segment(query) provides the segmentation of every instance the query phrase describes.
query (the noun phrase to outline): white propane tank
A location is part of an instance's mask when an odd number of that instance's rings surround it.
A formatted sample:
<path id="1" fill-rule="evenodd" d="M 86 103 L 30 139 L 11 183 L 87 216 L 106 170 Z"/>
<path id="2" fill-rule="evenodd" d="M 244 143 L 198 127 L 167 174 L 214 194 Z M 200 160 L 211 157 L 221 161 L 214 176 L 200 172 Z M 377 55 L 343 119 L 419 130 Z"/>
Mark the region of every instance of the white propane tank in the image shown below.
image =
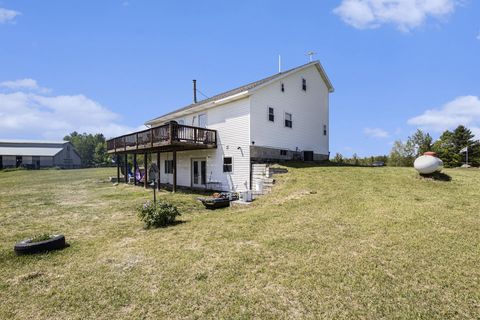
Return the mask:
<path id="1" fill-rule="evenodd" d="M 418 157 L 414 162 L 414 168 L 421 174 L 431 174 L 435 172 L 439 172 L 442 170 L 443 166 L 443 161 L 436 156 L 436 153 L 432 152 L 425 152 L 423 156 Z"/>

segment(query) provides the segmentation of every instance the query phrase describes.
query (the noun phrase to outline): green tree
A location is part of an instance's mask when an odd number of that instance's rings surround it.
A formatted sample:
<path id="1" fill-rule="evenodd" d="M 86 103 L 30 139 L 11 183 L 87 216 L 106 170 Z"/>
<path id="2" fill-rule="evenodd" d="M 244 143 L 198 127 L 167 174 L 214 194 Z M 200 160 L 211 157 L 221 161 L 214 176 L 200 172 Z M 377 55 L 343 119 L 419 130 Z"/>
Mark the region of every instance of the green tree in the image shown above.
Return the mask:
<path id="1" fill-rule="evenodd" d="M 438 140 L 433 144 L 433 149 L 444 162 L 445 167 L 458 167 L 465 163 L 465 153 L 459 152 L 466 147 L 468 147 L 469 164 L 476 166 L 480 165 L 480 145 L 478 140 L 474 140 L 474 136 L 470 130 L 461 124 L 453 132 L 448 130 L 444 131 Z"/>
<path id="2" fill-rule="evenodd" d="M 342 154 L 338 153 L 336 153 L 333 159 L 334 162 L 338 163 L 342 163 L 344 162 L 344 158 L 343 158 Z"/>
<path id="3" fill-rule="evenodd" d="M 354 165 L 359 165 L 359 159 L 357 154 L 355 152 L 352 156 L 352 161 L 350 162 Z"/>
<path id="4" fill-rule="evenodd" d="M 412 147 L 413 145 L 415 155 L 414 156 L 415 158 L 422 155 L 424 152 L 431 151 L 432 149 L 432 144 L 433 140 L 429 133 L 424 133 L 421 129 L 417 129 L 417 130 L 413 135 L 408 138 L 408 142 L 409 140 Z"/>
<path id="5" fill-rule="evenodd" d="M 444 167 L 454 167 L 458 166 L 461 160 L 461 155 L 455 150 L 457 149 L 455 145 L 453 136 L 453 132 L 446 130 L 442 134 L 437 141 L 436 140 L 433 146 L 433 149 L 437 154 L 440 159 L 444 162 Z"/>
<path id="6" fill-rule="evenodd" d="M 79 154 L 82 160 L 82 166 L 87 167 L 93 166 L 104 165 L 109 163 L 110 157 L 106 151 L 106 142 L 105 137 L 101 134 L 96 134 L 94 135 L 85 133 L 81 134 L 75 131 L 70 134 L 64 137 L 64 141 L 69 141 L 72 143 Z"/>
<path id="7" fill-rule="evenodd" d="M 412 166 L 414 161 L 416 152 L 415 151 L 415 147 L 413 143 L 410 138 L 405 144 L 400 140 L 395 141 L 392 147 L 390 154 L 388 163 L 392 166 Z"/>

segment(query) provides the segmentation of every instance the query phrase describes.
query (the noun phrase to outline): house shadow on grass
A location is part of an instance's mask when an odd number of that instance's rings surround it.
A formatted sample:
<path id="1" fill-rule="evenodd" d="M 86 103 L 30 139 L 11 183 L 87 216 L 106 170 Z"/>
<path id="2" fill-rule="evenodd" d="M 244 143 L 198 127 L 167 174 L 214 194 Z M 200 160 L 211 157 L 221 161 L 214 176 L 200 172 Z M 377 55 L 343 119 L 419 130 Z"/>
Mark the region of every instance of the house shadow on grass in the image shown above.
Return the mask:
<path id="1" fill-rule="evenodd" d="M 449 182 L 453 179 L 452 178 L 450 175 L 440 172 L 436 172 L 432 174 L 420 174 L 420 177 L 427 180 L 441 181 L 445 182 Z"/>

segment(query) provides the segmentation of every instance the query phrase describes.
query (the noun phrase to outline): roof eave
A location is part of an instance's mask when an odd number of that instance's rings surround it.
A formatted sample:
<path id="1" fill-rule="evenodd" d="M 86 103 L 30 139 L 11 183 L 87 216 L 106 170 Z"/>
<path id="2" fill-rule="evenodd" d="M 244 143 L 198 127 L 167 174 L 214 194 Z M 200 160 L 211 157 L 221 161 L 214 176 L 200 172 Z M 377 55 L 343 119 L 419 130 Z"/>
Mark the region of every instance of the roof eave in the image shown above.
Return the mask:
<path id="1" fill-rule="evenodd" d="M 246 89 L 245 91 L 226 97 L 216 100 L 207 102 L 203 104 L 199 104 L 187 109 L 183 110 L 176 111 L 148 121 L 144 123 L 147 126 L 151 126 L 162 122 L 166 122 L 182 116 L 184 116 L 192 113 L 192 110 L 196 110 L 194 112 L 202 111 L 210 108 L 222 105 L 228 103 L 243 99 L 249 96 L 251 91 Z"/>

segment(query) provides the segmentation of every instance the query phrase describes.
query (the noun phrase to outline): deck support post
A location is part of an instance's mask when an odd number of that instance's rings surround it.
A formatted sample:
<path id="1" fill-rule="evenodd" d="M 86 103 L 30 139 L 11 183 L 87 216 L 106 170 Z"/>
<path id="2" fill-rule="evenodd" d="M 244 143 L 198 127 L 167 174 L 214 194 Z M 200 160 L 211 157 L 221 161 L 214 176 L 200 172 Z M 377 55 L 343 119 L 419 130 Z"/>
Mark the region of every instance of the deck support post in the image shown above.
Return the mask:
<path id="1" fill-rule="evenodd" d="M 138 154 L 134 153 L 133 164 L 133 169 L 134 181 L 134 185 L 137 185 L 137 179 L 136 175 L 137 161 L 137 155 Z"/>
<path id="2" fill-rule="evenodd" d="M 125 162 L 124 166 L 125 166 L 124 176 L 125 180 L 125 183 L 129 184 L 128 183 L 128 154 L 126 153 L 124 157 Z"/>
<path id="3" fill-rule="evenodd" d="M 147 182 L 148 180 L 148 166 L 147 153 L 144 153 L 144 187 L 147 188 L 148 186 Z"/>
<path id="4" fill-rule="evenodd" d="M 160 172 L 161 174 L 160 167 L 160 152 L 157 152 L 157 165 L 158 169 L 157 180 L 157 189 L 160 190 Z"/>
<path id="5" fill-rule="evenodd" d="M 176 192 L 177 186 L 177 151 L 173 151 L 173 185 L 172 192 Z"/>
<path id="6" fill-rule="evenodd" d="M 120 156 L 118 153 L 116 156 L 117 172 L 117 183 L 121 182 L 120 181 Z"/>

